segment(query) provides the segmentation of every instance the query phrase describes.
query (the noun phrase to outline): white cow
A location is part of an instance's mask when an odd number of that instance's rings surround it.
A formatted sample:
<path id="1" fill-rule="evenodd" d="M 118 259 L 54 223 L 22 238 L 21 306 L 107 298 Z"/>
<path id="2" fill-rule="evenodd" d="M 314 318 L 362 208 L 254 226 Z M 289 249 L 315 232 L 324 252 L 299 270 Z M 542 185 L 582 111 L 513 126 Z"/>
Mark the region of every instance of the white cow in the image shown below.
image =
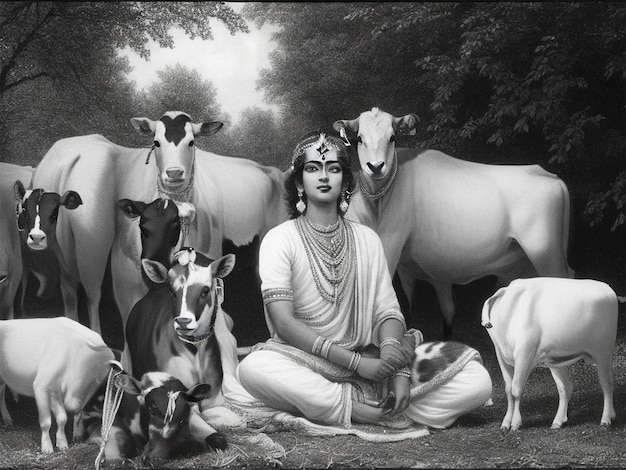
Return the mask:
<path id="1" fill-rule="evenodd" d="M 64 317 L 49 318 L 20 319 L 0 321 L 0 410 L 5 424 L 12 424 L 4 399 L 4 391 L 7 386 L 16 393 L 35 398 L 38 410 L 40 427 L 42 432 L 41 449 L 43 453 L 50 453 L 54 450 L 50 435 L 50 429 L 53 415 L 57 425 L 56 443 L 57 449 L 66 449 L 69 445 L 64 431 L 68 413 L 75 414 L 76 419 L 87 401 L 104 381 L 110 368 L 109 361 L 115 360 L 114 353 L 106 345 L 99 335 L 75 321 Z"/>
<path id="2" fill-rule="evenodd" d="M 217 155 L 195 147 L 195 137 L 212 135 L 221 129 L 222 122 L 193 123 L 189 115 L 181 112 L 167 112 L 157 121 L 146 118 L 134 118 L 130 121 L 137 131 L 153 140 L 153 148 L 128 148 L 113 143 L 98 134 L 62 139 L 55 143 L 38 165 L 32 184 L 56 192 L 73 189 L 81 194 L 83 205 L 71 213 L 59 215 L 57 234 L 65 275 L 61 277 L 66 310 L 76 308 L 76 283 L 82 283 L 89 301 L 90 319 L 93 330 L 99 331 L 98 310 L 100 291 L 108 257 L 111 252 L 113 287 L 124 324 L 132 307 L 147 291 L 140 269 L 141 242 L 137 222 L 129 219 L 117 208 L 118 201 L 123 198 L 148 202 L 160 197 L 191 203 L 197 208 L 197 215 L 186 236 L 186 245 L 192 246 L 214 258 L 221 256 L 223 241 L 227 239 L 238 245 L 245 245 L 257 236 L 261 238 L 270 228 L 287 218 L 283 200 L 283 172 L 273 167 L 264 166 L 250 160 Z"/>
<path id="3" fill-rule="evenodd" d="M 497 275 L 504 284 L 515 278 L 528 276 L 573 277 L 567 261 L 570 201 L 568 190 L 562 180 L 537 165 L 491 165 L 460 160 L 435 150 L 396 148 L 395 139 L 398 133 L 414 134 L 418 116 L 411 114 L 398 118 L 375 107 L 355 119 L 336 121 L 333 126 L 340 133 L 348 131 L 357 135 L 357 149 L 361 168 L 357 175 L 358 189 L 353 196 L 346 217 L 368 225 L 381 237 L 391 275 L 397 270 L 410 302 L 415 278 L 427 281 L 435 288 L 444 320 L 444 337 L 449 339 L 455 310 L 452 295 L 452 284 L 466 284 L 488 275 Z"/>
<path id="4" fill-rule="evenodd" d="M 605 283 L 593 280 L 553 278 L 514 279 L 509 286 L 500 289 L 483 304 L 482 322 L 493 342 L 505 385 L 508 407 L 500 428 L 516 430 L 521 426 L 520 402 L 525 385 L 532 369 L 538 365 L 549 367 L 560 395 L 558 409 L 551 428 L 560 428 L 567 420 L 567 406 L 573 390 L 573 385 L 567 366 L 581 360 L 596 366 L 604 401 L 601 424 L 609 426 L 615 415 L 613 400 L 614 381 L 612 367 L 612 358 L 616 340 L 618 317 L 618 305 L 616 293 Z"/>

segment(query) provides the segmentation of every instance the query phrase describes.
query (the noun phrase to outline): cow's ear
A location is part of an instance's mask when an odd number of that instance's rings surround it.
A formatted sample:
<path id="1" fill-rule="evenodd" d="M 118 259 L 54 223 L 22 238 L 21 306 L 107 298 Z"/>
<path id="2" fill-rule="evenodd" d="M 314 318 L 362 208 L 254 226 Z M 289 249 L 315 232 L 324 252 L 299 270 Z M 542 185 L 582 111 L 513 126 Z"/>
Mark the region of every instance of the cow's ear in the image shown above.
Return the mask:
<path id="1" fill-rule="evenodd" d="M 143 212 L 145 208 L 146 204 L 141 201 L 133 201 L 129 199 L 120 199 L 118 202 L 118 206 L 127 217 L 131 219 L 134 219 L 140 216 Z"/>
<path id="2" fill-rule="evenodd" d="M 23 183 L 19 180 L 17 180 L 14 185 L 14 189 L 15 199 L 18 201 L 22 202 L 26 191 L 25 190 Z"/>
<path id="3" fill-rule="evenodd" d="M 192 123 L 192 129 L 194 136 L 210 136 L 219 132 L 222 128 L 224 124 L 218 121 L 206 121 L 199 123 Z"/>
<path id="4" fill-rule="evenodd" d="M 131 118 L 130 122 L 134 129 L 139 133 L 145 136 L 153 136 L 155 132 L 156 128 L 156 123 L 157 122 L 145 117 L 139 117 L 135 118 Z"/>
<path id="5" fill-rule="evenodd" d="M 142 259 L 141 261 L 144 271 L 150 280 L 155 283 L 160 284 L 165 283 L 168 279 L 168 269 L 157 261 L 152 260 L 148 259 Z"/>
<path id="6" fill-rule="evenodd" d="M 71 190 L 65 192 L 60 201 L 60 205 L 62 205 L 71 210 L 75 209 L 82 204 L 82 200 L 77 192 Z"/>
<path id="7" fill-rule="evenodd" d="M 192 387 L 184 393 L 185 396 L 189 402 L 198 402 L 203 400 L 209 398 L 211 390 L 211 385 L 203 383 L 202 384 L 198 384 Z"/>
<path id="8" fill-rule="evenodd" d="M 416 114 L 411 113 L 399 118 L 394 118 L 395 123 L 398 131 L 402 134 L 409 135 L 415 135 L 416 131 L 415 127 L 420 120 Z"/>
<path id="9" fill-rule="evenodd" d="M 119 388 L 121 388 L 124 392 L 135 396 L 140 395 L 141 391 L 141 384 L 138 380 L 131 376 L 125 373 L 121 373 L 116 375 L 115 382 Z"/>
<path id="10" fill-rule="evenodd" d="M 212 262 L 210 266 L 211 270 L 211 273 L 214 278 L 223 278 L 229 274 L 233 269 L 235 264 L 236 258 L 234 254 L 230 253 Z"/>

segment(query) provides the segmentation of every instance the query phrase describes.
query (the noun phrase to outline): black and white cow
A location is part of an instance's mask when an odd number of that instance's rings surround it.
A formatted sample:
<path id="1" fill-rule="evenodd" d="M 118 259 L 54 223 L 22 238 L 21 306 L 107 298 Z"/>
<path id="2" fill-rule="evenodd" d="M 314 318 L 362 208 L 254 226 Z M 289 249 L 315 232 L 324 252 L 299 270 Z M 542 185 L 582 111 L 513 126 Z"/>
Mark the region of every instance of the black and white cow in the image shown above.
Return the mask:
<path id="1" fill-rule="evenodd" d="M 56 249 L 56 227 L 60 205 L 71 211 L 83 203 L 77 191 L 67 191 L 62 195 L 39 188 L 27 191 L 21 181 L 17 180 L 14 187 L 18 206 L 17 212 L 19 229 L 28 231 L 27 246 L 33 250 L 39 251 L 49 248 Z"/>
<path id="2" fill-rule="evenodd" d="M 213 261 L 189 248 L 182 249 L 172 256 L 172 250 L 178 246 L 182 228 L 193 216 L 193 206 L 158 199 L 149 204 L 124 199 L 119 201 L 119 208 L 130 217 L 139 217 L 142 248 L 142 265 L 150 290 L 133 306 L 127 322 L 126 335 L 128 354 L 124 367 L 137 379 L 147 372 L 162 371 L 176 376 L 188 387 L 196 383 L 208 383 L 212 390 L 210 396 L 203 403 L 203 408 L 221 403 L 222 368 L 219 346 L 213 329 L 218 318 L 230 331 L 234 322 L 221 308 L 224 295 L 223 278 L 231 272 L 235 263 L 235 255 L 229 254 Z M 195 311 L 187 307 L 187 303 L 193 303 Z M 187 220 L 181 225 L 180 218 Z M 171 277 L 168 281 L 168 270 Z"/>
<path id="3" fill-rule="evenodd" d="M 21 180 L 17 180 L 14 184 L 14 194 L 17 201 L 16 213 L 18 230 L 22 233 L 22 243 L 23 247 L 22 256 L 26 275 L 30 270 L 36 275 L 40 283 L 40 288 L 38 293 L 39 297 L 50 296 L 46 292 L 50 283 L 54 289 L 59 280 L 59 266 L 57 260 L 60 255 L 59 247 L 56 236 L 57 223 L 61 206 L 68 210 L 76 210 L 82 203 L 82 199 L 76 191 L 71 190 L 67 191 L 61 196 L 54 192 L 49 192 L 41 188 L 26 190 Z M 79 321 L 77 310 L 66 310 L 72 320 Z M 25 279 L 23 275 L 22 305 L 26 286 Z"/>
<path id="4" fill-rule="evenodd" d="M 175 262 L 169 270 L 157 261 L 143 259 L 142 264 L 148 278 L 156 285 L 132 309 L 127 326 L 127 339 L 132 360 L 134 377 L 154 369 L 174 374 L 187 386 L 196 383 L 208 383 L 212 389 L 211 396 L 202 405 L 203 409 L 219 402 L 223 374 L 218 342 L 213 330 L 219 317 L 232 329 L 232 319 L 220 308 L 223 301 L 223 278 L 230 273 L 235 263 L 235 255 L 229 254 L 212 261 L 188 247 L 177 253 Z"/>
<path id="5" fill-rule="evenodd" d="M 123 373 L 117 376 L 115 382 L 124 392 L 120 406 L 110 431 L 105 448 L 105 460 L 117 460 L 121 458 L 133 458 L 141 453 L 142 462 L 152 459 L 167 459 L 182 446 L 196 441 L 206 448 L 223 450 L 227 447 L 226 438 L 220 433 L 216 433 L 198 414 L 196 404 L 210 395 L 211 387 L 207 384 L 198 384 L 187 388 L 178 378 L 163 372 L 150 372 L 143 375 L 140 380 Z"/>

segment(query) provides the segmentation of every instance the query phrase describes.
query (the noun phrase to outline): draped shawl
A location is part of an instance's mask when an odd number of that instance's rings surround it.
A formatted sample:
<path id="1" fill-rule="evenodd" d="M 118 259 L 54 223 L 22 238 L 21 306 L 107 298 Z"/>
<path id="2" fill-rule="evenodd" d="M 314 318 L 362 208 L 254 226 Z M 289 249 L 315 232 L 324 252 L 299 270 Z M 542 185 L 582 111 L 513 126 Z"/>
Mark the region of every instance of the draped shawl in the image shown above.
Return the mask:
<path id="1" fill-rule="evenodd" d="M 276 300 L 291 300 L 294 304 L 294 315 L 319 334 L 348 349 L 360 349 L 370 344 L 378 345 L 378 329 L 387 318 L 394 318 L 405 324 L 392 283 L 382 245 L 378 235 L 369 227 L 346 220 L 347 229 L 353 231 L 356 248 L 356 273 L 353 284 L 347 286 L 343 301 L 340 305 L 325 300 L 318 292 L 312 272 L 313 268 L 307 257 L 305 249 L 293 219 L 271 229 L 262 240 L 259 257 L 259 272 L 262 283 L 261 287 L 265 306 Z M 274 341 L 282 342 L 265 308 L 265 313 L 269 331 Z"/>

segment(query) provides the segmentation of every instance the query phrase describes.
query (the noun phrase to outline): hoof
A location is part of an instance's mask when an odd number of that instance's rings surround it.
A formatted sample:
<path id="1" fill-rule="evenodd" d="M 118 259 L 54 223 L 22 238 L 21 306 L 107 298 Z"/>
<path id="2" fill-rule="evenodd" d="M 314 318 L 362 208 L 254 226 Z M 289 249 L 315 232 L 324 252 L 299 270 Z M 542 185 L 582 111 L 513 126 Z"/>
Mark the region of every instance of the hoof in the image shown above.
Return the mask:
<path id="1" fill-rule="evenodd" d="M 221 433 L 217 432 L 208 436 L 205 441 L 208 447 L 213 450 L 225 450 L 227 447 L 227 443 L 226 436 Z"/>

